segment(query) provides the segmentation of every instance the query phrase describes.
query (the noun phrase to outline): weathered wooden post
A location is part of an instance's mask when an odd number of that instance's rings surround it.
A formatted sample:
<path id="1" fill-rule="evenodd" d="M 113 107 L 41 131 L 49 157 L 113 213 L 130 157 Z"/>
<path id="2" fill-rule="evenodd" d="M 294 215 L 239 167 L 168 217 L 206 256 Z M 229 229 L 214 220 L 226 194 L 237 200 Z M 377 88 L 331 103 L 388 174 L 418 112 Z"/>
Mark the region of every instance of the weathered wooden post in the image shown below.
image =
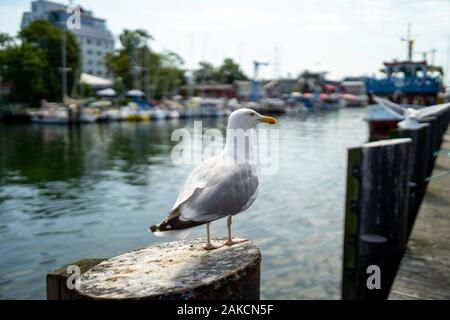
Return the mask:
<path id="1" fill-rule="evenodd" d="M 411 154 L 411 166 L 412 170 L 410 170 L 410 198 L 408 212 L 408 239 L 411 232 L 426 190 L 426 179 L 428 176 L 428 172 L 430 156 L 432 154 L 430 140 L 430 126 L 427 122 L 414 129 L 405 129 L 399 128 L 398 133 L 400 138 L 410 138 L 412 141 L 410 150 Z"/>
<path id="2" fill-rule="evenodd" d="M 229 247 L 228 246 L 212 251 L 203 250 L 205 239 L 195 239 L 166 243 L 132 251 L 102 262 L 81 275 L 74 299 L 105 300 L 105 299 L 118 300 L 136 299 L 141 300 L 170 300 L 174 299 L 189 300 L 258 300 L 260 296 L 260 265 L 261 257 L 259 249 L 250 241 Z"/>
<path id="3" fill-rule="evenodd" d="M 386 299 L 396 271 L 406 246 L 407 232 L 407 219 L 410 167 L 410 149 L 411 139 L 393 139 L 364 144 L 362 147 L 350 149 L 349 152 L 344 245 L 342 299 Z M 370 266 L 375 266 L 381 269 L 381 290 L 372 290 L 367 286 L 368 272 Z"/>
<path id="4" fill-rule="evenodd" d="M 356 282 L 356 276 L 358 261 L 358 246 L 357 246 L 359 234 L 359 203 L 361 186 L 360 185 L 361 152 L 361 148 L 350 148 L 348 152 L 347 179 L 347 190 L 345 206 L 344 244 L 343 261 L 342 295 L 342 298 L 348 300 L 355 300 L 358 296 L 358 290 Z"/>
<path id="5" fill-rule="evenodd" d="M 46 277 L 46 282 L 47 300 L 72 300 L 76 299 L 78 295 L 74 289 L 68 288 L 67 284 L 69 277 L 73 275 L 72 271 L 70 271 L 69 266 L 74 266 L 78 267 L 81 273 L 84 273 L 106 259 L 91 259 L 83 259 L 73 263 L 64 266 L 48 273 Z M 74 282 L 68 281 L 72 283 Z"/>
<path id="6" fill-rule="evenodd" d="M 431 175 L 440 145 L 439 139 L 440 131 L 438 123 L 438 118 L 434 116 L 420 119 L 420 123 L 428 123 L 430 126 L 429 141 L 429 145 L 427 165 L 427 177 Z"/>

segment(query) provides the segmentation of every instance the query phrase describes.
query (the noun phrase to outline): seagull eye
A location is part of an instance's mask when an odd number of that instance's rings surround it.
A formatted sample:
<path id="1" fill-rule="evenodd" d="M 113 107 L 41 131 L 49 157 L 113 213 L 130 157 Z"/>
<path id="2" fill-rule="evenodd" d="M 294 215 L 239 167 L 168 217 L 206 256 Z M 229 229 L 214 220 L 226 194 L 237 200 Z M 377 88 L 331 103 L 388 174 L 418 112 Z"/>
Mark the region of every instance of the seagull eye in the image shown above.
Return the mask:
<path id="1" fill-rule="evenodd" d="M 257 115 L 253 112 L 250 112 L 249 114 L 250 116 L 254 116 Z"/>

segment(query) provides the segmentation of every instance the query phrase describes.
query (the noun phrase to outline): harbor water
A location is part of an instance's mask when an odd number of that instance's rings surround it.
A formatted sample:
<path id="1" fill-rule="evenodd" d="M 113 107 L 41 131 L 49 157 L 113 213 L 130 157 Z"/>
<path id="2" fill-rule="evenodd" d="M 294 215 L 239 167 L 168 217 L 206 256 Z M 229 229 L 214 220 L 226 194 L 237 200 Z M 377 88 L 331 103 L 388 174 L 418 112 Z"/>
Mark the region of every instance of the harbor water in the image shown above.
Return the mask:
<path id="1" fill-rule="evenodd" d="M 0 125 L 0 299 L 45 299 L 45 276 L 47 272 L 68 263 L 87 257 L 111 257 L 126 251 L 169 240 L 171 238 L 156 238 L 146 230 L 148 226 L 163 219 L 172 207 L 178 192 L 193 166 L 173 164 L 170 153 L 177 142 L 171 140 L 172 131 L 177 128 L 193 128 L 193 119 L 142 123 L 128 123 L 92 124 L 75 127 L 52 125 Z M 279 117 L 280 139 L 279 171 L 274 175 L 261 177 L 259 195 L 254 205 L 247 211 L 235 217 L 233 227 L 234 235 L 251 239 L 260 247 L 262 254 L 261 299 L 340 299 L 342 246 L 347 148 L 367 141 L 367 125 L 363 120 L 365 109 L 342 109 L 337 111 L 310 113 Z M 216 128 L 225 131 L 226 118 L 215 119 L 203 119 L 203 129 Z M 212 236 L 226 236 L 226 226 L 223 220 L 213 224 Z M 194 230 L 189 237 L 205 237 L 204 226 Z"/>

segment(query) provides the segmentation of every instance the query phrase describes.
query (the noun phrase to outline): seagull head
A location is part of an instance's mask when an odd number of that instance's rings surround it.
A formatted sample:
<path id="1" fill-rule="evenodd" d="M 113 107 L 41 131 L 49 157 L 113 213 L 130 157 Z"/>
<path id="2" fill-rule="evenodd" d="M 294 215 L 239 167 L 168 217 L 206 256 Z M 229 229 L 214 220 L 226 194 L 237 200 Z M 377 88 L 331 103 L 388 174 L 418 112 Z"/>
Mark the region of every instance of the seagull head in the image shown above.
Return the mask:
<path id="1" fill-rule="evenodd" d="M 272 125 L 277 124 L 277 120 L 275 118 L 261 115 L 257 112 L 253 110 L 245 108 L 243 108 L 235 111 L 230 115 L 228 123 L 228 129 L 241 129 L 246 130 L 255 128 L 258 124 L 263 123 Z"/>
<path id="2" fill-rule="evenodd" d="M 417 118 L 418 112 L 418 111 L 412 108 L 408 108 L 405 112 L 405 114 L 404 114 L 406 118 L 413 118 L 413 119 Z"/>

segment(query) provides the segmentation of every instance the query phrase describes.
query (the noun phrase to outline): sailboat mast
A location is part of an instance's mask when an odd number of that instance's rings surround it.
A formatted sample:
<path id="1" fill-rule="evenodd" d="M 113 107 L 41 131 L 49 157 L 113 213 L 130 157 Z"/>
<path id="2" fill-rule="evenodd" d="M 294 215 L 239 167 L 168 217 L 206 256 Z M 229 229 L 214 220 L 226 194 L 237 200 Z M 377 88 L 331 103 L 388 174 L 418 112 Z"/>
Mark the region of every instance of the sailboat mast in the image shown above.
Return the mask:
<path id="1" fill-rule="evenodd" d="M 65 24 L 63 25 L 62 36 L 62 46 L 61 50 L 62 58 L 62 64 L 61 68 L 62 78 L 62 102 L 64 105 L 64 100 L 66 95 L 67 95 L 67 62 L 66 41 L 66 31 Z"/>

